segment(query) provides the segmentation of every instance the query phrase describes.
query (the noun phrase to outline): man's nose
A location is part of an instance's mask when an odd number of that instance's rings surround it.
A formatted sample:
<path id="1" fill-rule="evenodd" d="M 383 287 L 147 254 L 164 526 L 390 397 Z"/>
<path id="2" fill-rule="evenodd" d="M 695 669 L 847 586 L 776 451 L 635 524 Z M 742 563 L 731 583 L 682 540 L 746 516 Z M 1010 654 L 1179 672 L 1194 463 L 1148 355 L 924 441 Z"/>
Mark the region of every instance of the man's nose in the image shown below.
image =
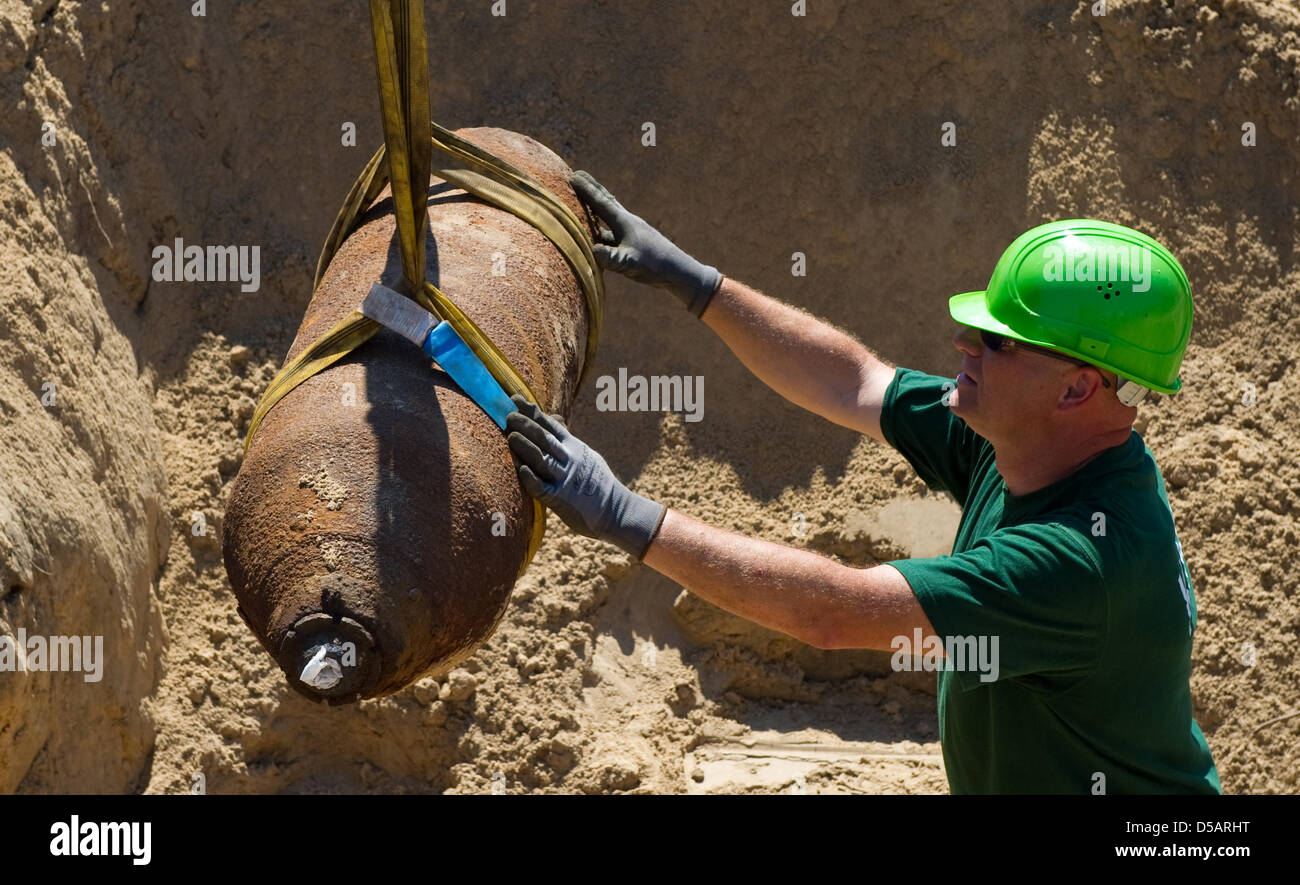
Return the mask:
<path id="1" fill-rule="evenodd" d="M 954 347 L 961 353 L 974 357 L 982 356 L 983 345 L 978 336 L 977 330 L 969 326 L 960 326 L 952 339 Z"/>

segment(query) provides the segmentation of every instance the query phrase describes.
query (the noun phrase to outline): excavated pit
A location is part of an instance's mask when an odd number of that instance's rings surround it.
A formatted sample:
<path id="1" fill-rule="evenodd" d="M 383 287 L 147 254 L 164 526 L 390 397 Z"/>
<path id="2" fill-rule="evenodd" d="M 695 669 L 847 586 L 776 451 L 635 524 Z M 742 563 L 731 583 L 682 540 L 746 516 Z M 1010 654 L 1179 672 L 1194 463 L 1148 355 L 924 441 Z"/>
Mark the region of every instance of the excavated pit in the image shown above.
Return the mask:
<path id="1" fill-rule="evenodd" d="M 892 673 L 882 654 L 815 650 L 722 613 L 606 545 L 572 535 L 557 518 L 492 637 L 450 672 L 356 705 L 328 709 L 299 696 L 238 616 L 219 541 L 251 408 L 292 343 L 309 301 L 315 260 L 342 198 L 381 135 L 365 4 L 209 3 L 206 18 L 141 0 L 85 2 L 0 3 L 0 471 L 0 634 L 104 634 L 106 675 L 0 673 L 0 791 L 188 793 L 201 776 L 208 792 L 943 792 L 931 673 Z M 526 134 L 583 169 L 699 259 L 852 332 L 892 363 L 955 374 L 947 297 L 982 286 L 1007 242 L 1045 219 L 1090 216 L 1138 227 L 1170 246 L 1191 279 L 1197 314 L 1181 394 L 1142 405 L 1139 427 L 1161 465 L 1200 607 L 1191 678 L 1195 708 L 1227 792 L 1296 792 L 1300 781 L 1300 709 L 1297 418 L 1300 19 L 1292 3 L 1112 1 L 1101 18 L 1084 2 L 816 2 L 797 18 L 786 4 L 656 2 L 512 4 L 506 18 L 430 0 L 433 117 L 448 128 L 490 126 Z M 945 552 L 956 508 L 924 490 L 898 455 L 781 401 L 668 295 L 609 275 L 605 327 L 592 375 L 706 375 L 703 421 L 668 412 L 599 412 L 592 383 L 565 405 L 571 426 L 637 491 L 720 526 L 857 563 Z M 154 280 L 150 250 L 180 237 L 192 244 L 260 247 L 262 286 Z M 309 464 L 293 490 L 325 512 L 352 484 Z"/>

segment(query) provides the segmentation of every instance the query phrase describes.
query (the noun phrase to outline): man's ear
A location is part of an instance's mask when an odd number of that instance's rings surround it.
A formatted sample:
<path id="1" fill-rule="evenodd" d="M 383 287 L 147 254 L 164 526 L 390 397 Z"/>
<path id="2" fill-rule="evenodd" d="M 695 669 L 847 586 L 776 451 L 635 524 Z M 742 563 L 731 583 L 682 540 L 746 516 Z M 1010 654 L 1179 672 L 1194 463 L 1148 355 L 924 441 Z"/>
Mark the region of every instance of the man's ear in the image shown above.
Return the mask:
<path id="1" fill-rule="evenodd" d="M 1058 408 L 1065 411 L 1071 410 L 1082 406 L 1093 397 L 1099 395 L 1103 389 L 1102 378 L 1098 371 L 1091 368 L 1081 367 L 1066 377 L 1069 384 L 1058 401 Z"/>

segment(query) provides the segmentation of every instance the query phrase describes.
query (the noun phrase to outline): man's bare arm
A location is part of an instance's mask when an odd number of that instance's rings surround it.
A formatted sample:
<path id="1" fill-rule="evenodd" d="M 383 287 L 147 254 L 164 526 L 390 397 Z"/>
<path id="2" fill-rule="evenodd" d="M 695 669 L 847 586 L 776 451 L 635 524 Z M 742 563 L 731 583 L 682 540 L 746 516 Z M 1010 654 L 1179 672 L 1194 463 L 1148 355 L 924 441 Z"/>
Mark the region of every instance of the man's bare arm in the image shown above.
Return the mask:
<path id="1" fill-rule="evenodd" d="M 811 552 L 739 535 L 716 528 L 670 508 L 642 561 L 689 590 L 728 611 L 819 648 L 867 648 L 890 650 L 894 636 L 910 637 L 918 626 L 926 637 L 934 632 L 904 576 L 888 564 L 862 569 L 845 566 Z"/>
<path id="2" fill-rule="evenodd" d="M 880 427 L 881 404 L 895 370 L 851 335 L 803 311 L 762 294 L 740 282 L 725 276 L 700 319 L 716 332 L 749 370 L 782 397 L 841 426 L 851 428 L 884 442 Z"/>

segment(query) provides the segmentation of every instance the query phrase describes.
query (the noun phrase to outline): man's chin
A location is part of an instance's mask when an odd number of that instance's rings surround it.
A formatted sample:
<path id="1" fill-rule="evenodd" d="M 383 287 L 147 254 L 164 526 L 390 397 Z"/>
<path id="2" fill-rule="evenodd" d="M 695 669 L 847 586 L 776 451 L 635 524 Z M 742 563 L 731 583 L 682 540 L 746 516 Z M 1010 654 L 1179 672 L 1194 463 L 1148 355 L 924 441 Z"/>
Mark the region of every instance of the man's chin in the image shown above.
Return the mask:
<path id="1" fill-rule="evenodd" d="M 971 420 L 972 413 L 977 411 L 977 400 L 974 390 L 968 386 L 963 389 L 955 389 L 951 391 L 948 401 L 949 411 L 974 429 Z"/>

